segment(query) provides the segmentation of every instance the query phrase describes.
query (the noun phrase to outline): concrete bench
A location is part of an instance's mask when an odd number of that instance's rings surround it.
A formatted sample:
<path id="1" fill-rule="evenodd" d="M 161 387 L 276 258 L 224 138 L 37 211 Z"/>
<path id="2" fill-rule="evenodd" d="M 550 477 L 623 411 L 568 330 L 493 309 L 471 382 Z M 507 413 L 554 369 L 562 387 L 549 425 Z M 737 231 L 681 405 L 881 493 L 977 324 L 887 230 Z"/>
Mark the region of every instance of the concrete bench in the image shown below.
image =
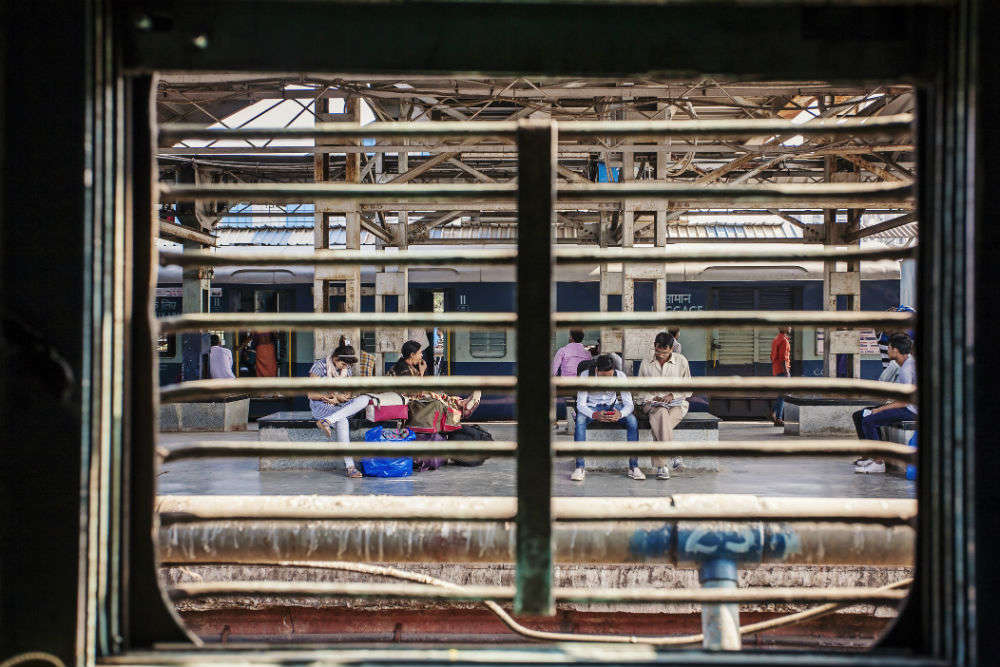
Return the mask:
<path id="1" fill-rule="evenodd" d="M 316 420 L 309 411 L 283 411 L 274 413 L 258 419 L 258 440 L 266 441 L 330 442 L 324 432 L 316 426 Z M 300 457 L 260 456 L 258 463 L 258 470 L 344 470 L 343 456 L 314 456 Z M 349 420 L 351 441 L 363 441 L 365 431 L 373 426 L 365 420 L 356 418 Z"/>
<path id="2" fill-rule="evenodd" d="M 853 413 L 864 408 L 877 404 L 876 400 L 837 398 L 822 396 L 784 396 L 784 434 L 789 435 L 812 436 L 841 435 L 857 436 L 852 416 Z"/>
<path id="3" fill-rule="evenodd" d="M 710 441 L 715 442 L 719 440 L 719 418 L 707 412 L 688 412 L 674 430 L 674 439 L 678 441 Z M 594 421 L 588 426 L 588 440 L 626 441 L 627 437 L 625 429 L 616 424 Z M 589 470 L 618 472 L 624 470 L 627 464 L 627 458 L 611 457 L 590 457 L 586 463 Z M 717 472 L 719 468 L 718 456 L 684 456 L 684 469 L 691 471 L 706 471 Z M 649 420 L 642 410 L 636 410 L 636 415 L 639 425 L 639 441 L 653 441 Z M 575 400 L 569 400 L 566 405 L 571 435 L 575 424 Z M 652 465 L 650 456 L 640 456 L 639 466 L 649 471 Z"/>
<path id="4" fill-rule="evenodd" d="M 159 411 L 159 428 L 161 432 L 221 431 L 247 431 L 250 398 L 247 394 L 224 396 L 212 401 L 207 401 L 161 404 Z"/>

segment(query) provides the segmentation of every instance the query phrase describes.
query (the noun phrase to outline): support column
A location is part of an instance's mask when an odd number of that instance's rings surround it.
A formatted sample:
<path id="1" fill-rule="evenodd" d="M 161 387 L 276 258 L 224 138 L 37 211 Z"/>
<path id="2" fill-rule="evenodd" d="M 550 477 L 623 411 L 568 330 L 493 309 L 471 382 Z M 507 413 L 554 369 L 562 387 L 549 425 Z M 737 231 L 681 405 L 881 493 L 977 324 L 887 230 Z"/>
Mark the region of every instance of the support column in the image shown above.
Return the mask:
<path id="1" fill-rule="evenodd" d="M 339 268 L 314 266 L 314 312 L 330 312 L 331 282 L 344 282 L 345 312 L 360 312 L 361 267 Z M 329 236 L 329 219 L 332 214 L 344 215 L 346 223 L 346 248 L 355 250 L 360 248 L 360 213 L 357 201 L 345 200 L 332 205 L 316 203 L 314 251 L 318 256 L 336 251 L 330 249 Z M 360 346 L 360 328 L 325 328 L 314 331 L 314 356 L 321 357 L 329 354 L 336 346 L 341 335 L 347 336 L 357 350 Z M 329 113 L 328 101 L 324 99 L 324 104 L 317 110 L 317 122 L 358 122 L 360 112 L 357 98 L 345 99 L 345 113 Z M 317 182 L 329 181 L 330 177 L 328 153 L 317 153 L 314 165 L 314 177 Z M 346 154 L 345 181 L 357 183 L 360 179 L 360 154 Z"/>
<path id="2" fill-rule="evenodd" d="M 212 276 L 212 270 L 203 268 L 189 268 L 182 271 L 182 313 L 187 314 L 208 312 L 210 303 L 210 280 Z M 188 381 L 207 378 L 207 358 L 210 336 L 206 333 L 186 333 L 180 335 L 182 357 L 181 380 Z M 195 203 L 180 203 L 177 208 L 177 222 L 186 227 L 201 229 L 195 213 Z M 187 165 L 178 168 L 176 179 L 178 183 L 196 183 L 196 177 L 193 166 Z M 184 250 L 203 250 L 205 246 L 195 241 L 183 241 Z"/>

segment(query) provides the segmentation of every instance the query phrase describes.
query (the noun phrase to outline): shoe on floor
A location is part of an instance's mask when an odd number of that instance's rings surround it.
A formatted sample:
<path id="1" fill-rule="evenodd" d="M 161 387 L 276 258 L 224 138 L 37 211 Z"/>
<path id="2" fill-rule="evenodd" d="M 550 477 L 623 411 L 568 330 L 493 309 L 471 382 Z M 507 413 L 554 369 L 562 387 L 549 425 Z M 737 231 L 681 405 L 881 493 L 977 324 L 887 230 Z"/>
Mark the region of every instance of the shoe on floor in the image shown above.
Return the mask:
<path id="1" fill-rule="evenodd" d="M 657 468 L 656 478 L 660 480 L 666 480 L 670 479 L 670 469 L 666 466 L 661 466 Z"/>
<path id="2" fill-rule="evenodd" d="M 853 465 L 856 467 L 862 467 L 874 462 L 872 458 L 866 457 L 860 457 L 854 461 Z"/>
<path id="3" fill-rule="evenodd" d="M 629 469 L 627 475 L 630 479 L 637 480 L 645 480 L 646 476 L 639 467 L 634 467 Z"/>
<path id="4" fill-rule="evenodd" d="M 346 477 L 353 479 L 362 478 L 363 474 L 355 467 L 351 467 L 346 469 Z"/>
<path id="5" fill-rule="evenodd" d="M 585 468 L 576 468 L 571 475 L 570 478 L 573 481 L 584 481 L 586 472 L 585 473 Z"/>
<path id="6" fill-rule="evenodd" d="M 776 427 L 783 427 L 785 424 L 783 420 L 779 418 L 777 418 L 773 420 L 773 425 Z"/>
<path id="7" fill-rule="evenodd" d="M 871 461 L 863 465 L 856 466 L 854 472 L 857 473 L 867 474 L 880 473 L 885 473 L 886 469 L 884 462 L 879 462 Z"/>
<path id="8" fill-rule="evenodd" d="M 671 466 L 675 471 L 684 469 L 684 462 L 682 457 L 674 457 L 671 462 Z"/>

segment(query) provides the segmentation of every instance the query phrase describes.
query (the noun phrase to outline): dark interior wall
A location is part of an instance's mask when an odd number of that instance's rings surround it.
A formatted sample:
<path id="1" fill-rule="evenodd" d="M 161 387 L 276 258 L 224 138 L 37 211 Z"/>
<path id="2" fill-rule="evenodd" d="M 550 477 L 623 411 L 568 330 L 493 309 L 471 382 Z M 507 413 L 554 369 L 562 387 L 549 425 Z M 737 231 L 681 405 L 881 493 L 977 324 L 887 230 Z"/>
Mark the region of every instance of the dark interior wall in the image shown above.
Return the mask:
<path id="1" fill-rule="evenodd" d="M 0 226 L 3 334 L 0 344 L 4 382 L 1 481 L 4 493 L 0 518 L 0 535 L 7 546 L 0 551 L 0 660 L 23 650 L 48 650 L 72 665 L 76 653 L 80 550 L 82 384 L 87 378 L 82 337 L 85 295 L 81 274 L 85 260 L 85 119 L 88 107 L 85 3 L 74 0 L 11 1 L 3 3 L 2 31 L 6 38 L 3 78 L 3 217 Z"/>

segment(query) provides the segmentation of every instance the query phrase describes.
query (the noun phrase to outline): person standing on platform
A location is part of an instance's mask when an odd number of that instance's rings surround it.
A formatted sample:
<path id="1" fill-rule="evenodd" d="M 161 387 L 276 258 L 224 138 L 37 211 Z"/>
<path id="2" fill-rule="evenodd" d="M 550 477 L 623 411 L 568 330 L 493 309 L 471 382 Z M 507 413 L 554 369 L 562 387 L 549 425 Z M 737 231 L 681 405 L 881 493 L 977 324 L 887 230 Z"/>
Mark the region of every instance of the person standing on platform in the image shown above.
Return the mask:
<path id="1" fill-rule="evenodd" d="M 592 421 L 615 423 L 626 429 L 628 442 L 638 441 L 638 424 L 634 411 L 634 405 L 630 392 L 602 391 L 579 391 L 577 395 L 577 412 L 574 441 L 585 442 L 587 438 L 587 428 Z M 614 362 L 610 355 L 602 355 L 597 358 L 596 368 L 596 376 L 626 378 L 623 372 L 615 369 Z M 633 456 L 629 460 L 627 477 L 636 480 L 644 480 L 645 476 L 638 465 L 638 458 Z M 578 456 L 574 470 L 569 479 L 582 482 L 585 478 L 585 458 Z M 588 377 L 590 372 L 585 370 L 580 377 Z"/>
<path id="2" fill-rule="evenodd" d="M 366 394 L 355 396 L 348 392 L 310 392 L 308 395 L 312 416 L 317 419 L 316 425 L 330 438 L 339 443 L 346 443 L 350 442 L 348 418 L 365 409 L 370 401 L 370 397 Z M 338 347 L 327 357 L 316 360 L 310 370 L 310 377 L 319 378 L 347 378 L 353 375 L 351 366 L 358 361 L 354 348 L 345 337 L 341 335 Z M 352 456 L 344 456 L 347 477 L 352 478 L 359 478 L 363 475 L 356 467 Z"/>
<path id="3" fill-rule="evenodd" d="M 588 348 L 583 345 L 584 331 L 574 329 L 569 332 L 569 343 L 557 350 L 552 360 L 551 371 L 551 376 L 577 377 L 577 368 L 581 362 L 591 360 L 592 356 Z"/>
<path id="4" fill-rule="evenodd" d="M 257 377 L 277 377 L 277 364 L 275 336 L 272 332 L 256 332 L 253 336 L 253 342 L 256 358 L 255 369 Z"/>
<path id="5" fill-rule="evenodd" d="M 671 442 L 673 430 L 682 420 L 689 410 L 688 398 L 692 392 L 675 391 L 662 394 L 643 392 L 637 394 L 637 402 L 648 415 L 652 432 L 653 440 L 661 442 Z M 675 378 L 691 378 L 688 360 L 674 349 L 675 338 L 668 332 L 659 332 L 654 339 L 653 359 L 643 359 L 638 373 L 638 377 Z M 667 458 L 662 456 L 654 456 L 651 463 L 656 469 L 656 478 L 662 480 L 670 479 L 670 469 Z M 677 468 L 682 467 L 682 459 L 676 456 L 670 466 Z"/>
<path id="6" fill-rule="evenodd" d="M 787 326 L 779 327 L 778 333 L 772 341 L 770 357 L 772 365 L 772 376 L 779 377 L 790 377 L 790 359 L 791 351 L 790 336 L 791 328 Z M 783 417 L 783 397 L 779 394 L 773 404 L 770 416 L 775 426 L 784 426 Z"/>
<path id="7" fill-rule="evenodd" d="M 210 340 L 209 365 L 210 377 L 213 379 L 224 379 L 235 378 L 233 367 L 233 356 L 231 350 L 221 345 L 221 340 L 218 335 L 212 334 Z"/>

